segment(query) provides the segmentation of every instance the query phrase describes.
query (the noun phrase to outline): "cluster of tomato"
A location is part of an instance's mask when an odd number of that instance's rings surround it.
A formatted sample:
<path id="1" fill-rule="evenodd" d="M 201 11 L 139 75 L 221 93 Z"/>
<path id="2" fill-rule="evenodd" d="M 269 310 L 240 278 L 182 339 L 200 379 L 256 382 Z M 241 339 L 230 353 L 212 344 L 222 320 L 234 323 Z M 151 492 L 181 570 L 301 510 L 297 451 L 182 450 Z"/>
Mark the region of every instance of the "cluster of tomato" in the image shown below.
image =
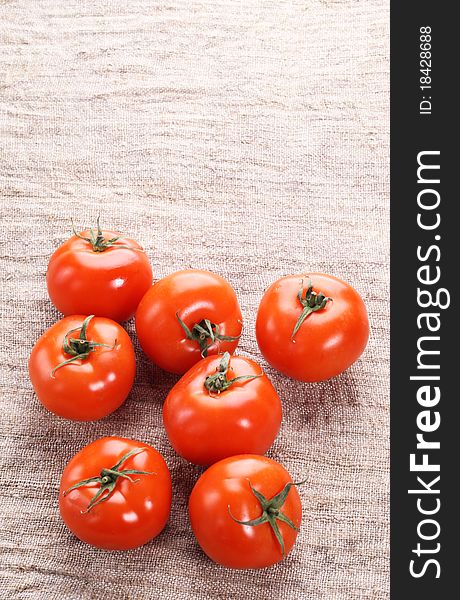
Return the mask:
<path id="1" fill-rule="evenodd" d="M 163 406 L 163 419 L 168 438 L 179 455 L 194 464 L 210 466 L 198 480 L 188 501 L 192 530 L 205 553 L 216 562 L 232 568 L 255 568 L 273 565 L 293 548 L 301 520 L 301 504 L 297 489 L 288 472 L 278 463 L 263 456 L 278 434 L 282 416 L 280 397 L 258 363 L 244 356 L 233 356 L 243 329 L 242 316 L 234 289 L 220 275 L 194 269 L 176 272 L 152 284 L 152 271 L 146 254 L 136 242 L 113 232 L 102 231 L 98 223 L 97 228 L 77 233 L 55 251 L 48 265 L 47 282 L 51 302 L 66 316 L 46 331 L 33 347 L 28 370 L 39 401 L 52 412 L 67 419 L 90 421 L 107 416 L 125 402 L 135 379 L 135 355 L 130 338 L 120 324 L 135 315 L 136 332 L 144 352 L 159 367 L 182 376 L 170 391 Z M 172 490 L 170 472 L 161 454 L 146 443 L 116 436 L 98 439 L 78 452 L 65 468 L 61 480 L 59 501 L 61 516 L 71 531 L 84 542 L 106 549 L 129 549 L 145 544 L 163 530 L 170 513 Z M 267 290 L 259 306 L 256 324 L 257 342 L 264 357 L 275 369 L 295 379 L 312 382 L 331 378 L 349 367 L 364 350 L 370 332 L 364 302 L 353 288 L 333 276 L 313 274 L 282 277 Z"/>

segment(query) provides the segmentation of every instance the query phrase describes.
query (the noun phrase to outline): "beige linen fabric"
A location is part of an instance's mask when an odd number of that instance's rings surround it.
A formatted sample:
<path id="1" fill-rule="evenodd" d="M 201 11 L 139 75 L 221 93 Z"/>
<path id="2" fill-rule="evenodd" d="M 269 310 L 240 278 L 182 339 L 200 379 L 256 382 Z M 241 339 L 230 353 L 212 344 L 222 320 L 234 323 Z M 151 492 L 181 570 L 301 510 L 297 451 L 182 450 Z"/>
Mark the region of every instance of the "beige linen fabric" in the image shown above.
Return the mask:
<path id="1" fill-rule="evenodd" d="M 0 0 L 0 37 L 1 343 L 0 598 L 57 600 L 183 598 L 350 600 L 388 598 L 388 360 L 388 223 L 388 69 L 389 3 L 385 0 L 129 0 Z M 184 267 L 206 268 L 225 276 L 236 288 L 246 324 L 238 352 L 261 361 L 254 334 L 255 312 L 264 289 L 281 274 L 325 270 L 350 282 L 362 293 L 369 310 L 372 333 L 366 353 L 349 371 L 331 381 L 310 385 L 284 379 L 262 361 L 284 403 L 284 423 L 269 455 L 283 463 L 296 479 L 308 478 L 301 491 L 305 519 L 295 548 L 281 565 L 259 572 L 231 572 L 211 563 L 199 550 L 189 527 L 186 509 L 188 494 L 201 471 L 177 457 L 168 444 L 161 422 L 161 404 L 176 378 L 153 366 L 140 351 L 130 322 L 128 328 L 136 346 L 138 365 L 136 384 L 126 404 L 110 417 L 91 424 L 70 423 L 48 414 L 36 400 L 27 376 L 27 361 L 33 342 L 60 317 L 47 298 L 45 274 L 50 253 L 69 236 L 72 216 L 80 227 L 93 224 L 100 213 L 104 225 L 130 234 L 144 244 L 157 278 Z M 157 539 L 137 551 L 118 553 L 99 551 L 81 543 L 62 524 L 56 507 L 60 471 L 73 454 L 95 438 L 115 433 L 149 442 L 164 453 L 175 483 L 171 522 Z"/>

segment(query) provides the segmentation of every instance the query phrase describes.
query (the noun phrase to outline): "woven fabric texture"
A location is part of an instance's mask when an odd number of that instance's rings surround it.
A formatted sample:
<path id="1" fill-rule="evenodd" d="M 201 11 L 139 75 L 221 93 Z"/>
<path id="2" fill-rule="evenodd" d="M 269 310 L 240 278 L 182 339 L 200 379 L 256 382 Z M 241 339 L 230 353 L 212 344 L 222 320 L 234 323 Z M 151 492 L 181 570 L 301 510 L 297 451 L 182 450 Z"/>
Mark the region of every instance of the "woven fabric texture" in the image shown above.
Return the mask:
<path id="1" fill-rule="evenodd" d="M 389 2 L 385 0 L 91 0 L 0 0 L 0 96 L 1 300 L 0 598 L 57 600 L 122 599 L 375 600 L 389 597 L 388 481 L 389 461 L 388 147 L 389 133 Z M 264 571 L 228 571 L 210 562 L 198 548 L 187 520 L 187 498 L 201 471 L 177 457 L 168 444 L 161 420 L 161 404 L 176 378 L 151 365 L 137 344 L 132 323 L 126 325 L 137 349 L 138 371 L 134 388 L 124 407 L 100 422 L 85 424 L 67 422 L 47 413 L 37 401 L 28 379 L 27 362 L 34 340 L 60 317 L 47 298 L 45 275 L 50 253 L 70 235 L 71 217 L 81 227 L 94 224 L 99 214 L 105 227 L 125 232 L 145 246 L 157 278 L 184 267 L 212 269 L 229 280 L 237 291 L 246 324 L 238 352 L 261 361 L 284 402 L 284 423 L 269 455 L 284 464 L 295 479 L 308 479 L 301 491 L 304 518 L 297 545 L 283 563 Z M 119 434 L 151 443 L 165 455 L 175 486 L 170 524 L 158 538 L 141 549 L 123 553 L 99 551 L 79 542 L 61 523 L 56 503 L 61 469 L 76 451 L 98 437 Z M 363 357 L 342 376 L 317 384 L 302 384 L 282 377 L 262 360 L 254 336 L 255 313 L 263 291 L 280 275 L 310 271 L 327 271 L 353 284 L 362 295 L 370 312 L 371 338 Z"/>

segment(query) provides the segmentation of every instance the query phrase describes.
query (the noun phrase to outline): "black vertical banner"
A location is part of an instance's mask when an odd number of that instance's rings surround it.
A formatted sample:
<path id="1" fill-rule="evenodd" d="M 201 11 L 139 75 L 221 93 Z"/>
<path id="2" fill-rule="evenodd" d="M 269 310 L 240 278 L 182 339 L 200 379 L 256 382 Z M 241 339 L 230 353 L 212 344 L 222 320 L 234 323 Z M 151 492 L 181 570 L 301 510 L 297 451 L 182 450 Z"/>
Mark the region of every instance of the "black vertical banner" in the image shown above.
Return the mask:
<path id="1" fill-rule="evenodd" d="M 389 293 L 391 309 L 391 597 L 395 599 L 448 599 L 459 596 L 457 580 L 460 576 L 459 555 L 457 547 L 460 477 L 457 458 L 460 453 L 460 431 L 457 417 L 460 398 L 456 384 L 460 370 L 459 331 L 456 308 L 459 289 L 459 193 L 454 187 L 454 177 L 460 172 L 456 142 L 458 135 L 457 67 L 458 51 L 454 50 L 460 37 L 452 3 L 421 0 L 414 2 L 395 0 L 391 3 L 391 286 Z"/>

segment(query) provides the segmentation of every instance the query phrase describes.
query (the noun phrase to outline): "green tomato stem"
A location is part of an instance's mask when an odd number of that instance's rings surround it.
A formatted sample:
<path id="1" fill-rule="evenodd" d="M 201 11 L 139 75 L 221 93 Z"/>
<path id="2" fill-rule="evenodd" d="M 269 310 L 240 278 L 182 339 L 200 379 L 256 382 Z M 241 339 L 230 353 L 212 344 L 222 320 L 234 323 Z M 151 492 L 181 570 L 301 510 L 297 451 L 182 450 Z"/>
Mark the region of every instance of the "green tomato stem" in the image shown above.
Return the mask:
<path id="1" fill-rule="evenodd" d="M 64 497 L 72 491 L 83 486 L 99 483 L 100 487 L 82 514 L 86 514 L 96 506 L 109 498 L 115 489 L 118 479 L 122 478 L 127 480 L 131 483 L 137 483 L 139 479 L 135 480 L 128 475 L 134 474 L 145 475 L 152 475 L 155 473 L 145 471 L 130 469 L 120 470 L 120 468 L 130 457 L 146 450 L 144 448 L 135 448 L 124 455 L 115 465 L 110 468 L 102 468 L 100 475 L 79 481 L 63 492 Z"/>
<path id="2" fill-rule="evenodd" d="M 262 376 L 262 374 L 258 375 L 252 375 L 240 376 L 229 380 L 227 376 L 228 370 L 230 366 L 230 353 L 226 351 L 223 355 L 219 365 L 216 370 L 217 372 L 213 375 L 207 376 L 205 381 L 204 386 L 208 391 L 210 393 L 219 394 L 229 388 L 235 383 L 239 381 L 246 381 L 258 378 Z"/>
<path id="3" fill-rule="evenodd" d="M 202 357 L 207 357 L 209 348 L 212 345 L 221 341 L 236 341 L 240 338 L 241 334 L 237 336 L 226 336 L 221 334 L 219 326 L 207 319 L 203 319 L 199 323 L 195 323 L 191 329 L 186 325 L 177 312 L 176 317 L 179 323 L 184 331 L 186 338 L 195 342 L 199 345 Z"/>
<path id="4" fill-rule="evenodd" d="M 51 372 L 51 377 L 54 377 L 55 372 L 59 369 L 78 360 L 85 360 L 97 347 L 105 347 L 113 350 L 116 347 L 117 339 L 112 346 L 106 344 L 94 342 L 87 339 L 86 331 L 89 323 L 94 317 L 94 315 L 90 315 L 84 319 L 81 328 L 75 328 L 67 332 L 64 337 L 63 344 L 63 352 L 71 356 L 71 358 L 65 360 L 53 368 Z M 78 338 L 69 338 L 69 335 L 76 331 L 80 330 L 80 334 Z"/>
<path id="5" fill-rule="evenodd" d="M 305 295 L 303 295 L 303 280 L 301 280 L 300 290 L 297 295 L 298 300 L 303 309 L 294 328 L 290 339 L 293 340 L 298 331 L 308 316 L 314 312 L 324 309 L 326 306 L 328 301 L 332 301 L 332 298 L 326 296 L 321 292 L 317 293 L 313 291 L 312 281 L 309 282 Z"/>
<path id="6" fill-rule="evenodd" d="M 259 502 L 262 509 L 262 513 L 258 518 L 246 521 L 242 521 L 235 518 L 231 512 L 230 505 L 228 505 L 228 512 L 231 518 L 238 524 L 246 526 L 258 526 L 268 522 L 280 546 L 283 558 L 285 554 L 285 546 L 283 537 L 276 521 L 282 521 L 291 528 L 298 532 L 299 530 L 289 517 L 282 512 L 281 509 L 285 502 L 292 486 L 296 486 L 304 484 L 306 480 L 297 483 L 293 482 L 287 483 L 281 491 L 270 499 L 268 499 L 254 488 L 248 479 L 248 482 L 252 492 Z"/>

